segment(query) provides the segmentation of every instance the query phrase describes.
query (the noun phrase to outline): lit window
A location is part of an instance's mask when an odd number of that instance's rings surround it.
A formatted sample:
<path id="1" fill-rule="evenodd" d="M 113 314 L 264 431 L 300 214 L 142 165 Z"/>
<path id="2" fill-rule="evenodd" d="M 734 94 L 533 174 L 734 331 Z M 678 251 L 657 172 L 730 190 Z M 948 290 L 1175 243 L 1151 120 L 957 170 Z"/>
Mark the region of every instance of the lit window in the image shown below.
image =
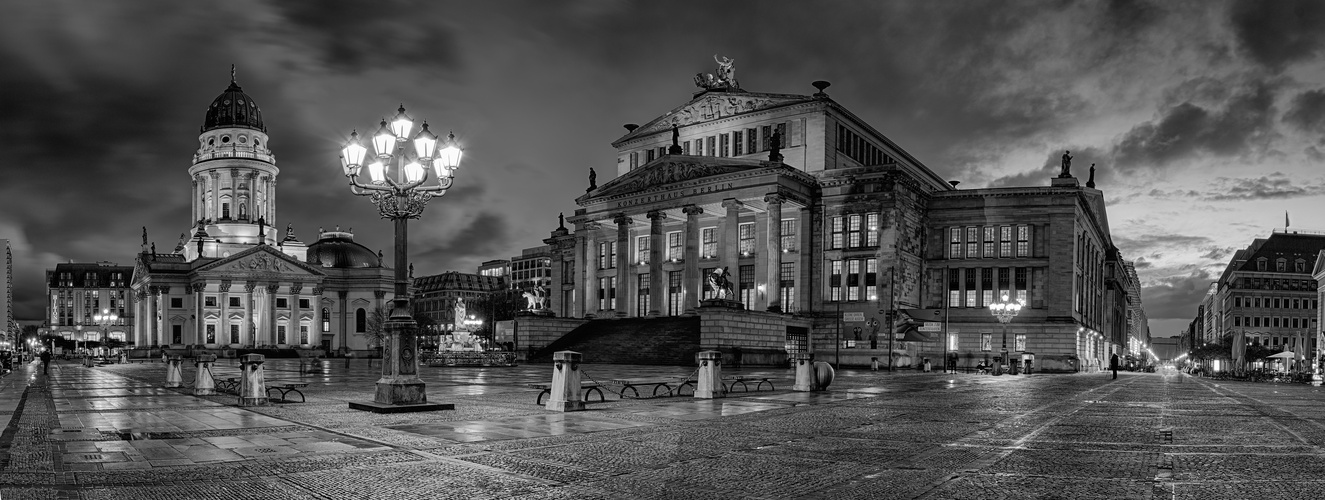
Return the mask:
<path id="1" fill-rule="evenodd" d="M 1029 249 L 1030 235 L 1029 226 L 1023 225 L 1017 227 L 1017 257 L 1026 257 L 1030 255 Z"/>
<path id="2" fill-rule="evenodd" d="M 670 260 L 677 261 L 681 260 L 683 256 L 683 236 L 681 232 L 676 231 L 667 233 L 668 245 L 668 257 Z"/>
<path id="3" fill-rule="evenodd" d="M 1002 226 L 999 228 L 1000 232 L 1000 256 L 1005 258 L 1014 256 L 1012 253 L 1012 226 Z"/>
<path id="4" fill-rule="evenodd" d="M 842 300 L 841 290 L 842 288 L 843 261 L 839 260 L 830 260 L 829 301 L 836 301 Z"/>
<path id="5" fill-rule="evenodd" d="M 949 228 L 949 238 L 950 242 L 948 258 L 957 259 L 962 257 L 962 253 L 961 240 L 962 232 L 961 228 Z"/>
<path id="6" fill-rule="evenodd" d="M 865 246 L 879 246 L 879 213 L 870 213 L 866 215 L 866 237 Z"/>
<path id="7" fill-rule="evenodd" d="M 849 248 L 854 248 L 862 246 L 862 216 L 858 214 L 848 215 L 847 226 L 847 244 Z"/>
<path id="8" fill-rule="evenodd" d="M 651 237 L 648 235 L 644 235 L 636 237 L 636 242 L 637 256 L 636 261 L 640 263 L 645 263 L 649 262 L 649 256 L 651 248 Z"/>
<path id="9" fill-rule="evenodd" d="M 755 223 L 741 223 L 738 228 L 739 232 L 739 250 L 742 256 L 749 256 L 755 254 Z"/>
<path id="10" fill-rule="evenodd" d="M 796 219 L 782 219 L 780 223 L 781 238 L 780 239 L 781 247 L 784 252 L 796 251 Z"/>
<path id="11" fill-rule="evenodd" d="M 983 258 L 991 258 L 995 257 L 995 228 L 992 226 L 984 226 L 984 247 Z"/>
<path id="12" fill-rule="evenodd" d="M 702 244 L 701 253 L 701 257 L 706 258 L 712 258 L 717 256 L 717 251 L 716 228 L 714 227 L 701 228 L 701 238 Z"/>

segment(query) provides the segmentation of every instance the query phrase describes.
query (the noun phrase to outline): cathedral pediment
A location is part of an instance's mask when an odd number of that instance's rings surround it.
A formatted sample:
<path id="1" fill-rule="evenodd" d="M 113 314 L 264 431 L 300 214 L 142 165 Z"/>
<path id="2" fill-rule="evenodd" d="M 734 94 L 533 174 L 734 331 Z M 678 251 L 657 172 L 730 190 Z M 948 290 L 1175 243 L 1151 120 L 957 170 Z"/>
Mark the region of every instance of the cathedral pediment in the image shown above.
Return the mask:
<path id="1" fill-rule="evenodd" d="M 654 162 L 632 171 L 605 184 L 591 193 L 591 198 L 601 198 L 644 191 L 648 189 L 691 180 L 762 169 L 765 165 L 755 161 L 745 160 L 728 160 L 721 164 L 713 162 L 707 157 L 681 156 L 666 156 Z M 748 163 L 748 165 L 737 164 L 737 162 Z"/>
<path id="2" fill-rule="evenodd" d="M 670 130 L 673 124 L 683 126 L 726 118 L 796 103 L 811 101 L 812 97 L 802 95 L 737 92 L 708 92 L 701 94 L 691 101 L 636 129 L 614 142 L 614 146 L 634 138 Z"/>
<path id="3" fill-rule="evenodd" d="M 307 275 L 320 276 L 325 275 L 321 271 L 280 252 L 267 245 L 260 245 L 255 247 L 222 259 L 207 264 L 198 269 L 198 273 L 236 276 L 240 275 L 249 276 L 274 276 Z"/>

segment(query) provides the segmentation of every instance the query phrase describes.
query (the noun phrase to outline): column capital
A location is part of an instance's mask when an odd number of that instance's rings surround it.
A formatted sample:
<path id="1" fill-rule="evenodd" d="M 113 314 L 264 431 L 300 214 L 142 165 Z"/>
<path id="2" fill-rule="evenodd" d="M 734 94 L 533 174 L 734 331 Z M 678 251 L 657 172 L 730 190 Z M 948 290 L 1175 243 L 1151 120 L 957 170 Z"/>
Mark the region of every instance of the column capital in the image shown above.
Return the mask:
<path id="1" fill-rule="evenodd" d="M 383 299 L 386 295 L 387 292 L 383 290 L 374 290 L 374 297 L 377 299 Z"/>
<path id="2" fill-rule="evenodd" d="M 696 205 L 687 205 L 682 208 L 682 212 L 688 216 L 695 217 L 699 215 L 704 213 L 703 208 Z"/>
<path id="3" fill-rule="evenodd" d="M 303 283 L 295 282 L 290 285 L 289 288 L 290 292 L 294 294 L 300 294 L 303 288 Z"/>
<path id="4" fill-rule="evenodd" d="M 628 226 L 633 223 L 633 219 L 624 213 L 619 213 L 613 217 L 612 221 L 620 226 Z"/>
<path id="5" fill-rule="evenodd" d="M 646 217 L 650 219 L 654 222 L 660 222 L 667 219 L 667 216 L 665 212 L 661 210 L 652 210 L 646 213 Z"/>
<path id="6" fill-rule="evenodd" d="M 724 208 L 729 210 L 734 209 L 739 209 L 744 207 L 744 203 L 739 200 L 735 198 L 729 198 L 723 200 L 721 206 Z"/>
<path id="7" fill-rule="evenodd" d="M 255 290 L 259 283 L 250 281 L 245 283 L 244 288 L 246 293 L 251 293 Z"/>
<path id="8" fill-rule="evenodd" d="M 763 199 L 764 202 L 770 204 L 781 204 L 786 201 L 786 198 L 782 195 L 778 193 L 768 193 Z"/>
<path id="9" fill-rule="evenodd" d="M 190 288 L 192 292 L 199 292 L 199 293 L 204 291 L 206 287 L 206 282 L 202 283 L 195 283 L 191 284 Z"/>
<path id="10" fill-rule="evenodd" d="M 222 280 L 220 284 L 220 292 L 225 293 L 229 292 L 232 285 L 232 280 Z"/>
<path id="11" fill-rule="evenodd" d="M 278 292 L 280 287 L 280 283 L 273 283 L 275 282 L 266 284 L 266 289 L 269 294 L 274 294 Z"/>
<path id="12" fill-rule="evenodd" d="M 338 290 L 337 293 L 338 298 L 343 300 L 347 298 L 349 292 L 346 290 Z"/>

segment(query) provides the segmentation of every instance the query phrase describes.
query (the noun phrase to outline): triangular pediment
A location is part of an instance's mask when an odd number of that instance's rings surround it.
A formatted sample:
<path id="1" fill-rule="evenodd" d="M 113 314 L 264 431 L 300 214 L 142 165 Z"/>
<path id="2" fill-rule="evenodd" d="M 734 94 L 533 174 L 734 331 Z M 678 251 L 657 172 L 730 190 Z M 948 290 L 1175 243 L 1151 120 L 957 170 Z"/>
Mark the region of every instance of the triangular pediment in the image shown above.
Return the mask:
<path id="1" fill-rule="evenodd" d="M 196 270 L 200 274 L 223 276 L 325 276 L 323 272 L 275 249 L 268 245 L 259 245 L 254 247 L 224 258 L 208 263 Z"/>
<path id="2" fill-rule="evenodd" d="M 730 92 L 705 92 L 686 103 L 630 132 L 613 143 L 614 147 L 618 144 L 634 138 L 644 136 L 671 129 L 672 125 L 682 126 L 728 118 L 739 115 L 814 100 L 809 95 L 756 93 L 738 91 Z"/>
<path id="3" fill-rule="evenodd" d="M 709 157 L 677 155 L 668 155 L 663 157 L 612 180 L 590 193 L 586 199 L 606 197 L 639 192 L 649 189 L 679 182 L 762 169 L 768 166 L 759 161 L 726 159 L 720 163 Z"/>

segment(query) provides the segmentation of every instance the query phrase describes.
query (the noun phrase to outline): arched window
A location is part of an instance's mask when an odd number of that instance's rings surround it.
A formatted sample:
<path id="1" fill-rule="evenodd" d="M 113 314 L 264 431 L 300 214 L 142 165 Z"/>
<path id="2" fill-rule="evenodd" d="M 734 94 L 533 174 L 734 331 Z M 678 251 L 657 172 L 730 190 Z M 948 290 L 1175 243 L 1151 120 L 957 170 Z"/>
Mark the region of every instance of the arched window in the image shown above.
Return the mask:
<path id="1" fill-rule="evenodd" d="M 321 311 L 322 328 L 322 332 L 330 332 L 330 312 L 328 308 L 322 308 Z"/>
<path id="2" fill-rule="evenodd" d="M 367 323 L 367 319 L 366 310 L 362 308 L 358 308 L 355 313 L 355 331 L 361 333 L 366 332 Z"/>

